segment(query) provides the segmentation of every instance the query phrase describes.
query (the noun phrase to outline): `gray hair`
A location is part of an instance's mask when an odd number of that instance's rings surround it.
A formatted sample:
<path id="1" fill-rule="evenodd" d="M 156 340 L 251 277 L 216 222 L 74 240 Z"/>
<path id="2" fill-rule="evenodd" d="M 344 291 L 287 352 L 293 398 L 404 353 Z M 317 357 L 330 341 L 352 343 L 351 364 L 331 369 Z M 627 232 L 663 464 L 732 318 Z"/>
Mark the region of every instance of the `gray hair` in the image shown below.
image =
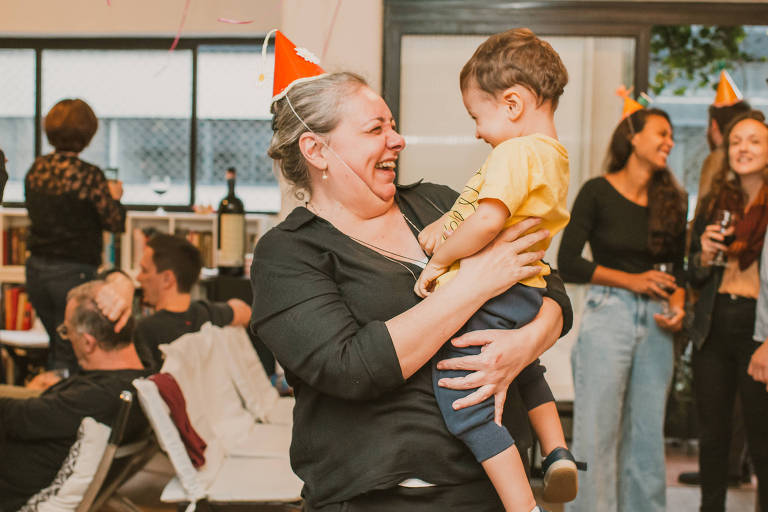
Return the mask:
<path id="1" fill-rule="evenodd" d="M 133 331 L 133 319 L 131 318 L 123 329 L 119 333 L 114 332 L 115 322 L 110 321 L 100 310 L 95 300 L 96 296 L 101 288 L 107 284 L 103 280 L 94 280 L 74 287 L 67 293 L 67 303 L 75 300 L 75 306 L 71 321 L 73 328 L 79 333 L 92 335 L 97 341 L 103 350 L 109 351 L 118 349 L 130 344 Z"/>
<path id="2" fill-rule="evenodd" d="M 306 82 L 295 84 L 286 96 L 273 103 L 272 110 L 274 115 L 273 124 L 274 133 L 267 154 L 279 163 L 283 176 L 293 185 L 299 198 L 303 198 L 302 189 L 312 193 L 307 164 L 299 148 L 299 137 L 307 131 L 307 126 L 316 134 L 325 135 L 331 132 L 341 121 L 341 104 L 345 97 L 359 88 L 367 85 L 365 79 L 355 73 L 347 72 L 336 72 Z M 306 126 L 298 119 L 297 114 L 305 122 Z M 289 106 L 293 106 L 294 113 Z"/>

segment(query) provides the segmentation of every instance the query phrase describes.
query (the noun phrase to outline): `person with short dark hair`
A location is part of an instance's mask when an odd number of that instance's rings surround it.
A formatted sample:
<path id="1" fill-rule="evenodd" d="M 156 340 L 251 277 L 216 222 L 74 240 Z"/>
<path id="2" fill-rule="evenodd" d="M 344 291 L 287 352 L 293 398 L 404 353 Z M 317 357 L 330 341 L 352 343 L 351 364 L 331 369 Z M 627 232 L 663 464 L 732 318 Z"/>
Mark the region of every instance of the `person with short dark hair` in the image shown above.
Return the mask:
<path id="1" fill-rule="evenodd" d="M 70 343 L 83 371 L 61 381 L 38 396 L 23 399 L 9 397 L 0 390 L 0 512 L 15 511 L 24 505 L 31 496 L 51 484 L 76 439 L 78 429 L 83 418 L 89 416 L 109 426 L 113 424 L 121 403 L 119 399 L 121 391 L 132 388 L 132 380 L 151 374 L 143 368 L 131 339 L 133 324 L 132 320 L 118 332 L 114 331 L 115 324 L 101 314 L 96 303 L 96 295 L 107 284 L 103 281 L 92 281 L 73 288 L 67 295 L 65 320 L 57 327 L 63 338 Z M 125 440 L 132 440 L 146 430 L 147 423 L 139 407 L 133 404 L 126 429 Z"/>
<path id="2" fill-rule="evenodd" d="M 97 117 L 87 103 L 78 99 L 65 99 L 53 106 L 45 118 L 44 127 L 49 141 L 54 148 L 54 152 L 37 158 L 25 177 L 26 205 L 31 223 L 28 241 L 28 246 L 31 254 L 26 263 L 26 284 L 30 301 L 38 314 L 50 338 L 49 369 L 68 368 L 71 373 L 77 371 L 77 362 L 71 346 L 57 335 L 56 328 L 63 320 L 67 292 L 76 285 L 93 279 L 100 264 L 104 230 L 119 233 L 124 231 L 126 211 L 119 201 L 122 195 L 122 184 L 116 181 L 107 181 L 101 169 L 80 159 L 78 155 L 89 143 L 98 127 Z"/>
<path id="3" fill-rule="evenodd" d="M 218 326 L 234 325 L 247 326 L 252 309 L 240 299 L 230 299 L 226 302 L 211 302 L 204 300 L 192 300 L 190 293 L 200 274 L 202 266 L 202 259 L 198 249 L 184 238 L 165 234 L 157 234 L 148 241 L 140 261 L 140 272 L 137 277 L 143 292 L 143 300 L 156 308 L 156 312 L 138 322 L 135 339 L 141 359 L 147 367 L 159 368 L 162 362 L 162 356 L 158 345 L 169 343 L 187 333 L 199 331 L 203 324 L 210 322 Z"/>

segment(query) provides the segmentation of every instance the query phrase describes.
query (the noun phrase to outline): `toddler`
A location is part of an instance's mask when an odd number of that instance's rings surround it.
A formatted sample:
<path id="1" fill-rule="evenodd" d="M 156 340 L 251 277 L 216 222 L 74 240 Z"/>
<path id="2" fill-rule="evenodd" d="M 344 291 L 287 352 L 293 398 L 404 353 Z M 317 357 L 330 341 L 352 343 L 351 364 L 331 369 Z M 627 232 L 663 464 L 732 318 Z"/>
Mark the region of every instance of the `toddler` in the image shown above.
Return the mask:
<path id="1" fill-rule="evenodd" d="M 569 175 L 567 150 L 558 142 L 554 122 L 554 112 L 568 79 L 566 70 L 557 52 L 527 29 L 516 29 L 492 36 L 481 45 L 461 70 L 460 83 L 464 105 L 476 125 L 476 136 L 493 147 L 483 166 L 469 180 L 451 210 L 420 232 L 419 243 L 431 258 L 416 283 L 415 292 L 424 298 L 436 286 L 451 278 L 462 259 L 477 252 L 494 239 L 503 229 L 528 217 L 539 217 L 551 236 L 533 247 L 531 251 L 546 250 L 554 234 L 564 228 L 569 218 L 566 203 Z M 529 512 L 537 509 L 520 456 L 508 431 L 494 422 L 494 400 L 491 398 L 476 406 L 454 411 L 452 402 L 472 392 L 451 390 L 437 386 L 439 379 L 466 375 L 468 372 L 436 370 L 435 361 L 481 352 L 478 346 L 459 348 L 447 342 L 433 359 L 433 378 L 437 400 L 449 430 L 467 444 L 488 475 L 507 510 Z M 578 488 L 577 464 L 567 448 L 552 394 L 543 376 L 544 369 L 537 360 L 522 371 L 514 382 L 529 412 L 529 419 L 541 443 L 545 474 L 543 496 L 546 501 L 559 502 L 574 500 Z M 501 295 L 487 302 L 457 334 L 483 329 L 516 329 L 533 320 L 541 308 L 549 266 L 539 261 L 540 274 L 520 282 Z"/>

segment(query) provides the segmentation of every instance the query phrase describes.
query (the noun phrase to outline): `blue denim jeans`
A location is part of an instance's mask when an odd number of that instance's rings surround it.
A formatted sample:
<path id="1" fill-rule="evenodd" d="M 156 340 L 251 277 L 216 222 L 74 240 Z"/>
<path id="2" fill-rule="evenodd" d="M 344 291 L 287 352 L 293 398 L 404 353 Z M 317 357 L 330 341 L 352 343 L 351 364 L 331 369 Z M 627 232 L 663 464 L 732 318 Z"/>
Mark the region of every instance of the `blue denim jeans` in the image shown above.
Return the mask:
<path id="1" fill-rule="evenodd" d="M 80 369 L 70 342 L 59 337 L 55 328 L 64 321 L 67 292 L 76 286 L 93 279 L 98 268 L 94 265 L 31 256 L 26 261 L 26 287 L 29 299 L 46 330 L 50 340 L 48 363 L 48 369 L 68 368 L 71 375 Z"/>
<path id="2" fill-rule="evenodd" d="M 577 458 L 588 461 L 589 470 L 581 477 L 577 499 L 566 507 L 568 511 L 599 512 L 665 512 L 665 469 L 663 427 L 666 399 L 673 371 L 673 345 L 671 335 L 658 327 L 653 315 L 661 311 L 661 303 L 621 288 L 592 285 L 588 292 L 577 343 L 572 352 L 572 362 L 575 388 L 573 453 Z"/>

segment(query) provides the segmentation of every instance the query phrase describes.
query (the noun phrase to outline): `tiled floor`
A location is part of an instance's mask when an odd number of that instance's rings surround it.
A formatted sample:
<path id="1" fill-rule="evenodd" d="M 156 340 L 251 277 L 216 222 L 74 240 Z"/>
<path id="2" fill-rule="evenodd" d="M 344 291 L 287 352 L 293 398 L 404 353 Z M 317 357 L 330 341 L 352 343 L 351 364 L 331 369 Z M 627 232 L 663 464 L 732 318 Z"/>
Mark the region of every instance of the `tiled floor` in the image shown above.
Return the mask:
<path id="1" fill-rule="evenodd" d="M 168 512 L 176 510 L 175 507 L 162 503 L 159 498 L 163 487 L 173 475 L 173 471 L 166 457 L 162 453 L 151 460 L 144 470 L 126 483 L 121 489 L 120 493 L 129 499 L 145 512 Z M 695 455 L 685 448 L 670 446 L 667 450 L 667 511 L 672 512 L 697 512 L 699 505 L 699 488 L 678 484 L 677 479 L 678 474 L 685 471 L 694 471 L 698 468 Z M 754 484 L 729 489 L 727 500 L 727 512 L 754 512 L 755 488 Z M 562 512 L 562 505 L 545 505 L 550 512 Z"/>

